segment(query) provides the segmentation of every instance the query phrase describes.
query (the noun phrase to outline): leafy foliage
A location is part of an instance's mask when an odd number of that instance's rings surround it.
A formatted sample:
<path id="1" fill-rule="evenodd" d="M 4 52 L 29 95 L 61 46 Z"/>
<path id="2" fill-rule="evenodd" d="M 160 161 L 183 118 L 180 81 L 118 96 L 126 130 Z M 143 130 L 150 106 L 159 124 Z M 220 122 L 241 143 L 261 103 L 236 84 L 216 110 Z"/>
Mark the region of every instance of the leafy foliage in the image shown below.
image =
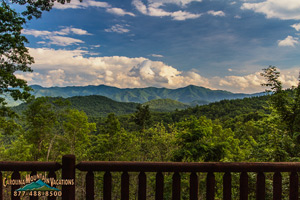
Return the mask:
<path id="1" fill-rule="evenodd" d="M 151 110 L 161 112 L 168 112 L 176 110 L 176 109 L 181 110 L 185 109 L 189 107 L 189 105 L 182 103 L 181 102 L 170 99 L 154 99 L 156 100 L 152 100 L 142 104 L 144 105 L 148 105 L 150 109 Z"/>
<path id="2" fill-rule="evenodd" d="M 6 103 L 3 95 L 9 95 L 15 100 L 27 100 L 30 96 L 30 87 L 28 87 L 26 81 L 18 78 L 14 73 L 19 71 L 24 72 L 30 72 L 31 68 L 28 66 L 34 62 L 32 57 L 29 55 L 28 50 L 24 44 L 28 42 L 25 37 L 21 35 L 22 27 L 26 21 L 21 17 L 13 10 L 3 0 L 0 7 L 0 69 L 0 105 L 2 108 L 0 114 L 4 116 L 9 114 L 5 108 Z"/>

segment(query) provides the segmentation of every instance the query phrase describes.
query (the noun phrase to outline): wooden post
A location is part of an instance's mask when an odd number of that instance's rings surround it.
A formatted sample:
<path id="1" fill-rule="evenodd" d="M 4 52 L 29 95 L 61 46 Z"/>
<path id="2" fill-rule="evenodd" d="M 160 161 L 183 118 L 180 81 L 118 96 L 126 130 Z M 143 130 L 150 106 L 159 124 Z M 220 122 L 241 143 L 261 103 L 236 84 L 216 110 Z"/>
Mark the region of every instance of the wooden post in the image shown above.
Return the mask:
<path id="1" fill-rule="evenodd" d="M 62 200 L 74 200 L 75 198 L 75 155 L 64 155 L 62 159 L 62 179 L 73 179 L 74 181 L 74 185 L 63 185 L 62 188 Z"/>
<path id="2" fill-rule="evenodd" d="M 93 171 L 89 171 L 86 175 L 86 199 L 90 200 L 94 200 L 94 175 Z"/>
<path id="3" fill-rule="evenodd" d="M 290 195 L 289 199 L 292 200 L 298 200 L 298 176 L 297 172 L 291 172 L 290 177 Z"/>
<path id="4" fill-rule="evenodd" d="M 265 182 L 265 176 L 263 172 L 259 172 L 257 175 L 256 190 L 256 199 L 263 200 L 264 200 L 266 195 Z"/>
<path id="5" fill-rule="evenodd" d="M 48 175 L 48 178 L 52 178 L 56 179 L 56 176 L 55 171 L 50 171 Z M 57 198 L 54 196 L 50 197 L 49 195 L 48 200 L 54 200 Z"/>
<path id="6" fill-rule="evenodd" d="M 159 171 L 156 175 L 156 185 L 155 200 L 163 200 L 164 184 L 164 175 L 160 172 Z"/>
<path id="7" fill-rule="evenodd" d="M 38 196 L 32 196 L 31 195 L 30 200 L 38 200 Z M 37 175 L 37 172 L 35 171 L 31 171 L 33 172 L 29 175 L 32 176 Z"/>
<path id="8" fill-rule="evenodd" d="M 122 173 L 121 178 L 121 200 L 129 200 L 129 176 L 128 171 L 127 173 L 126 171 Z"/>
<path id="9" fill-rule="evenodd" d="M 198 177 L 196 173 L 194 172 L 193 171 L 190 175 L 190 200 L 198 200 Z"/>
<path id="10" fill-rule="evenodd" d="M 177 172 L 176 171 L 173 175 L 172 190 L 172 200 L 180 200 L 181 198 L 181 178 L 179 173 Z"/>
<path id="11" fill-rule="evenodd" d="M 20 185 L 12 185 L 11 188 L 11 199 L 14 200 L 20 200 L 20 197 L 19 196 L 15 196 L 14 193 L 16 189 L 20 188 Z M 11 179 L 17 180 L 20 179 L 20 173 L 18 171 L 14 171 L 11 177 Z"/>
<path id="12" fill-rule="evenodd" d="M 207 176 L 206 185 L 206 200 L 214 200 L 215 196 L 215 177 L 213 173 L 212 172 L 208 172 Z"/>
<path id="13" fill-rule="evenodd" d="M 103 199 L 106 200 L 111 200 L 112 198 L 111 192 L 112 190 L 112 177 L 110 172 L 108 170 L 104 175 L 103 193 Z"/>
<path id="14" fill-rule="evenodd" d="M 144 172 L 140 172 L 139 177 L 138 195 L 138 200 L 146 200 L 146 175 Z"/>
<path id="15" fill-rule="evenodd" d="M 247 172 L 242 172 L 240 176 L 240 200 L 248 200 L 248 176 Z"/>
<path id="16" fill-rule="evenodd" d="M 0 170 L 0 182 L 1 180 L 0 185 L 0 200 L 3 200 L 3 184 L 2 179 L 3 181 L 2 173 Z"/>
<path id="17" fill-rule="evenodd" d="M 231 188 L 232 190 L 231 183 L 231 174 L 230 172 L 226 172 L 223 177 L 223 200 L 231 200 L 232 196 L 231 195 Z"/>
<path id="18" fill-rule="evenodd" d="M 273 176 L 273 200 L 281 200 L 282 198 L 282 177 L 280 172 L 275 172 Z"/>

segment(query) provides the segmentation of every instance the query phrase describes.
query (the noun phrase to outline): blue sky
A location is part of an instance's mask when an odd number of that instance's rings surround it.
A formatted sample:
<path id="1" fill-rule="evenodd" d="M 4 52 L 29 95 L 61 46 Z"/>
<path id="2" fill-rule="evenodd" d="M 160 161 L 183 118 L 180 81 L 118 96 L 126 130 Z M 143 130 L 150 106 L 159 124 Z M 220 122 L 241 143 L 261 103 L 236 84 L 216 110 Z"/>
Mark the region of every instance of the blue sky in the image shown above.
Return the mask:
<path id="1" fill-rule="evenodd" d="M 83 2 L 72 0 L 70 4 L 60 5 L 56 3 L 52 11 L 43 13 L 42 19 L 31 20 L 24 28 L 23 33 L 31 42 L 27 45 L 31 54 L 35 59 L 35 63 L 32 67 L 35 73 L 18 74 L 18 76 L 25 79 L 31 84 L 37 84 L 48 87 L 54 86 L 87 85 L 95 85 L 104 84 L 123 88 L 146 87 L 151 86 L 173 88 L 183 87 L 191 84 L 214 89 L 221 89 L 236 92 L 242 92 L 251 93 L 265 90 L 260 85 L 264 81 L 260 74 L 261 70 L 270 65 L 278 66 L 282 74 L 282 81 L 285 87 L 290 87 L 297 84 L 298 76 L 300 69 L 300 0 L 145 0 L 115 0 L 109 1 L 83 0 Z"/>

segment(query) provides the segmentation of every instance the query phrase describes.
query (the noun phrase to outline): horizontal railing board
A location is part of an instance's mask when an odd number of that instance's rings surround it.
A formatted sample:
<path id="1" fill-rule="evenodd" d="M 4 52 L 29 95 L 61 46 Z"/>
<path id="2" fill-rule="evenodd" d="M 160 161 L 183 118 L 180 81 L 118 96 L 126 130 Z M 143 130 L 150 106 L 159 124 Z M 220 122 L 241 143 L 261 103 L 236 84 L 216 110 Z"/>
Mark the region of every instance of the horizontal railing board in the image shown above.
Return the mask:
<path id="1" fill-rule="evenodd" d="M 294 171 L 296 172 L 300 171 L 300 162 L 233 162 L 204 162 L 199 163 L 191 162 L 193 163 L 185 162 L 143 162 L 109 161 L 85 161 L 77 164 L 76 168 L 82 171 L 111 171 L 120 172 L 124 171 L 131 172 L 188 172 L 290 172 Z"/>
<path id="2" fill-rule="evenodd" d="M 30 161 L 23 162 L 21 161 L 0 161 L 0 171 L 56 171 L 62 168 L 62 165 L 56 162 L 48 162 Z"/>

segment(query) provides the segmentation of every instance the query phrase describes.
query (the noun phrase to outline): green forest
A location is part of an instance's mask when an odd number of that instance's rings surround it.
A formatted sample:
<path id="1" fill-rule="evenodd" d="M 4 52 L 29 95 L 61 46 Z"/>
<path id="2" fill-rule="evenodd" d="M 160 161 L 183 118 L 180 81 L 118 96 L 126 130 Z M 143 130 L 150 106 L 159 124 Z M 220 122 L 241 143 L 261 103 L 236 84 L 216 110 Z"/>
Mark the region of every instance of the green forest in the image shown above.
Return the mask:
<path id="1" fill-rule="evenodd" d="M 149 104 L 126 103 L 127 107 L 115 103 L 103 97 L 91 96 L 87 99 L 80 97 L 72 98 L 71 101 L 61 98 L 53 98 L 45 97 L 33 98 L 27 103 L 11 109 L 3 106 L 1 111 L 0 136 L 1 147 L 0 154 L 1 161 L 55 161 L 60 162 L 63 155 L 68 154 L 75 154 L 77 161 L 146 161 L 207 162 L 211 161 L 224 162 L 281 162 L 300 161 L 300 86 L 284 90 L 279 79 L 280 75 L 276 68 L 271 66 L 264 70 L 262 74 L 267 80 L 265 85 L 269 87 L 268 95 L 234 100 L 224 100 L 206 105 L 191 107 L 184 109 L 167 112 L 159 112 L 154 109 L 150 109 Z M 83 104 L 87 104 L 95 98 L 104 100 L 100 110 L 108 110 L 113 108 L 123 110 L 127 109 L 130 114 L 110 113 L 105 116 L 95 113 L 96 108 L 82 109 Z M 170 106 L 174 104 L 171 100 Z M 183 185 L 186 184 L 183 178 Z M 166 185 L 168 188 L 168 179 Z"/>

